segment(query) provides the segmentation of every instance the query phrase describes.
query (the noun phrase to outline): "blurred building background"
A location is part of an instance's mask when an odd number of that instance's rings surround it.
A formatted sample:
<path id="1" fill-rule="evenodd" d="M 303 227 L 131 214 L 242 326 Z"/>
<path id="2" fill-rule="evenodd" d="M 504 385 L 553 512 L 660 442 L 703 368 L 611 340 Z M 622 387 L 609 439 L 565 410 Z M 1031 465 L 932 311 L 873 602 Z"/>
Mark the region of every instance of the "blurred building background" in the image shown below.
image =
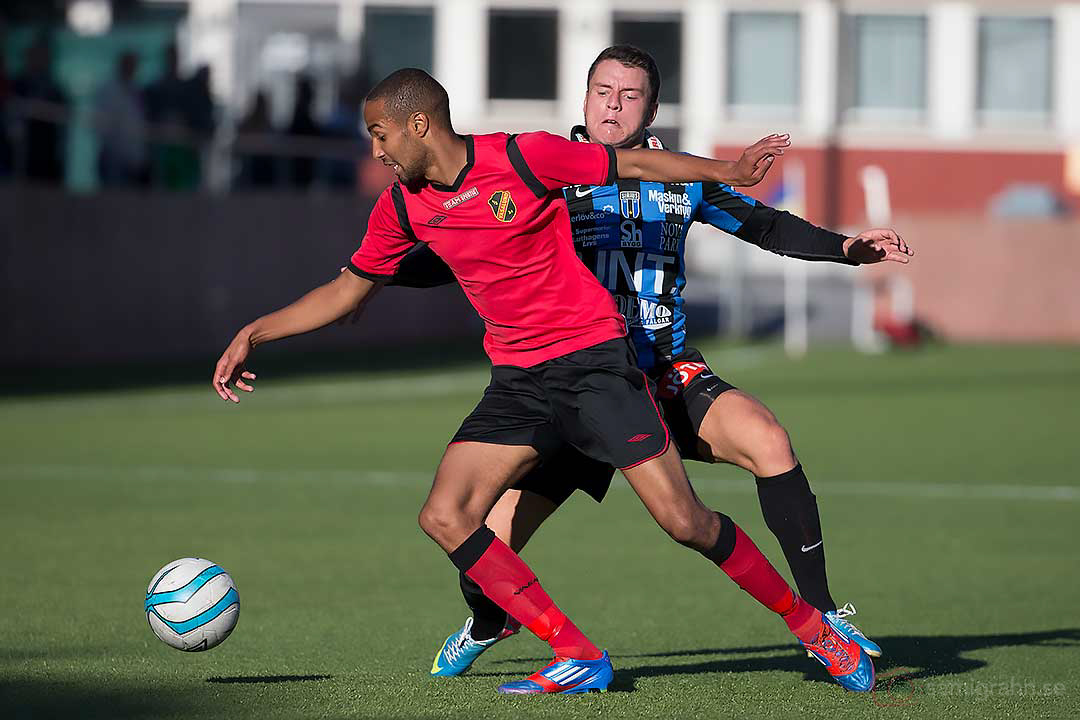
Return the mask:
<path id="1" fill-rule="evenodd" d="M 919 253 L 911 268 L 860 270 L 781 260 L 703 227 L 691 235 L 689 295 L 699 331 L 758 336 L 781 332 L 793 353 L 818 340 L 849 340 L 868 350 L 917 341 L 928 329 L 947 340 L 1080 342 L 1080 225 L 1073 215 L 1080 206 L 1080 2 L 824 0 L 377 0 L 7 0 L 0 12 L 0 239 L 5 250 L 1 363 L 10 365 L 206 354 L 220 346 L 239 324 L 326 278 L 360 240 L 371 200 L 391 178 L 369 159 L 359 119 L 360 101 L 373 83 L 401 65 L 427 68 L 447 87 L 459 132 L 544 129 L 561 134 L 580 121 L 586 70 L 597 53 L 612 42 L 631 42 L 654 53 L 664 77 L 656 133 L 681 150 L 731 158 L 764 133 L 790 131 L 795 147 L 751 195 L 827 226 L 852 230 L 883 223 L 898 227 Z M 477 323 L 454 291 L 397 291 L 356 328 L 340 328 L 297 341 L 297 347 L 356 347 L 373 328 L 393 339 L 448 338 L 477 332 Z"/>

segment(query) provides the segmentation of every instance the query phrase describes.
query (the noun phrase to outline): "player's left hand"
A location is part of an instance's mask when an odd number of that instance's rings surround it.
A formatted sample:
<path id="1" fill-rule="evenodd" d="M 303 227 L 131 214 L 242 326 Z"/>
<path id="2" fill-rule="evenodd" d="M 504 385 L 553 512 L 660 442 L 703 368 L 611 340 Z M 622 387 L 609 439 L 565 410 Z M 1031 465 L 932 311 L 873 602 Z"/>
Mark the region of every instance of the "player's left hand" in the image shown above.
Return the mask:
<path id="1" fill-rule="evenodd" d="M 763 138 L 745 149 L 736 164 L 734 169 L 738 179 L 733 185 L 747 187 L 755 185 L 763 179 L 771 167 L 776 156 L 783 155 L 785 148 L 790 147 L 790 136 L 786 134 L 773 134 Z"/>
<path id="2" fill-rule="evenodd" d="M 849 259 L 860 264 L 869 264 L 888 261 L 906 264 L 910 262 L 910 258 L 914 255 L 913 251 L 895 230 L 882 228 L 877 228 L 864 231 L 858 235 L 847 239 L 843 246 L 845 256 Z"/>

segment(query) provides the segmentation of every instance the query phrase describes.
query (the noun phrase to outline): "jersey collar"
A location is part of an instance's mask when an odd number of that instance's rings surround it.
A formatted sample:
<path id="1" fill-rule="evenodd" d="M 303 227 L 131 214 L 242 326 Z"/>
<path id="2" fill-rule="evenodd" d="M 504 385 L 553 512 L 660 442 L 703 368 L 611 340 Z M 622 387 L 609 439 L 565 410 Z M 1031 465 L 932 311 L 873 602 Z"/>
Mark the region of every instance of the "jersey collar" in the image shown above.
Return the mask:
<path id="1" fill-rule="evenodd" d="M 445 185 L 433 182 L 430 183 L 431 187 L 436 190 L 442 192 L 457 192 L 463 184 L 468 174 L 473 167 L 475 162 L 474 140 L 473 135 L 466 135 L 462 136 L 465 141 L 467 150 L 467 161 L 452 185 Z"/>
<path id="2" fill-rule="evenodd" d="M 579 142 L 589 142 L 590 140 L 584 125 L 574 125 L 570 132 L 570 139 Z M 645 134 L 645 147 L 652 149 L 665 149 L 659 138 L 646 129 Z"/>

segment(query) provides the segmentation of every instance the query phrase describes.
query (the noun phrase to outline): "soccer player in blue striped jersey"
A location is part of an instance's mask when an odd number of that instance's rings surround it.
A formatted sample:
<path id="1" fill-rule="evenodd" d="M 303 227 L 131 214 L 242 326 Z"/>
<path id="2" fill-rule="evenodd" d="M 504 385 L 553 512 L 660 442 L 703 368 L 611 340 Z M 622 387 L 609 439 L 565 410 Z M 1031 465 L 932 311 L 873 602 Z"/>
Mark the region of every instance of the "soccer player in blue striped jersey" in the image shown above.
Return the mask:
<path id="1" fill-rule="evenodd" d="M 682 291 L 686 283 L 684 253 L 687 232 L 694 222 L 709 224 L 772 252 L 795 258 L 855 265 L 885 261 L 907 263 L 913 252 L 893 230 L 872 229 L 850 238 L 815 226 L 788 213 L 775 210 L 720 183 L 655 183 L 620 179 L 607 186 L 577 186 L 564 189 L 578 256 L 615 298 L 637 350 L 637 362 L 655 384 L 667 423 L 683 458 L 739 465 L 755 476 L 763 516 L 782 547 L 800 594 L 870 656 L 879 656 L 882 650 L 846 619 L 855 611 L 850 604 L 838 607 L 831 596 L 826 575 L 824 545 L 816 501 L 784 427 L 761 401 L 717 377 L 699 352 L 687 344 Z M 572 128 L 571 139 L 621 147 L 663 147 L 648 129 L 656 113 L 661 77 L 651 56 L 632 46 L 614 46 L 603 51 L 589 69 L 584 126 Z M 577 488 L 601 501 L 614 471 L 567 446 L 505 494 L 489 515 L 487 524 L 517 552 L 538 528 Z M 460 586 L 474 615 L 439 647 L 431 674 L 450 677 L 464 672 L 485 649 L 516 632 L 515 624 L 464 575 Z M 453 281 L 435 257 L 420 248 L 403 264 L 394 284 L 418 287 Z"/>

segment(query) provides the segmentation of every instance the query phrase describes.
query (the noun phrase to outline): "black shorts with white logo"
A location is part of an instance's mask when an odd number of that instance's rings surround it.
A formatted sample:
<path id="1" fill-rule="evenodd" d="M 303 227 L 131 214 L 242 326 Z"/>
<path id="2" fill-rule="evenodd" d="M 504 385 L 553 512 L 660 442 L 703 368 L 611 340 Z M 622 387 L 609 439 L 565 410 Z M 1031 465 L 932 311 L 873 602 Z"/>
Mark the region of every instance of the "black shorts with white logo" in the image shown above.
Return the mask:
<path id="1" fill-rule="evenodd" d="M 712 404 L 722 393 L 735 388 L 714 374 L 699 351 L 688 347 L 684 352 L 651 372 L 650 382 L 654 382 L 662 413 L 681 456 L 685 459 L 711 462 L 699 439 L 700 425 Z M 515 489 L 532 491 L 560 505 L 576 490 L 582 490 L 599 502 L 605 496 L 616 468 L 584 455 L 572 446 L 565 445 L 545 455 L 541 465 L 516 484 Z"/>
<path id="2" fill-rule="evenodd" d="M 633 347 L 626 338 L 618 338 L 526 368 L 502 365 L 492 367 L 491 381 L 478 405 L 463 423 L 451 442 L 471 441 L 505 445 L 528 445 L 534 447 L 546 462 L 563 448 L 570 447 L 585 457 L 605 466 L 630 468 L 660 455 L 667 449 L 670 439 L 646 376 L 636 365 Z"/>

